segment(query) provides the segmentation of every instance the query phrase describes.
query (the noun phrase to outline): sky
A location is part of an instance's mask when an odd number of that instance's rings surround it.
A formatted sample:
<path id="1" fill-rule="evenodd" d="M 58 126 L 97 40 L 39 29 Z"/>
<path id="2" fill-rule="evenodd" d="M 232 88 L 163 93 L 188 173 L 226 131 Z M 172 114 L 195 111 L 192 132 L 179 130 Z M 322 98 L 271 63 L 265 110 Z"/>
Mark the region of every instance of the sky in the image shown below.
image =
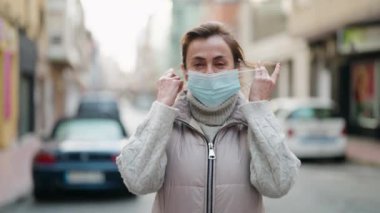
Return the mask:
<path id="1" fill-rule="evenodd" d="M 120 66 L 123 71 L 127 72 L 132 71 L 136 58 L 136 49 L 137 39 L 147 22 L 150 15 L 154 14 L 160 11 L 170 9 L 171 5 L 170 0 L 81 0 L 85 15 L 85 26 L 89 29 L 100 46 L 102 53 L 114 59 Z"/>

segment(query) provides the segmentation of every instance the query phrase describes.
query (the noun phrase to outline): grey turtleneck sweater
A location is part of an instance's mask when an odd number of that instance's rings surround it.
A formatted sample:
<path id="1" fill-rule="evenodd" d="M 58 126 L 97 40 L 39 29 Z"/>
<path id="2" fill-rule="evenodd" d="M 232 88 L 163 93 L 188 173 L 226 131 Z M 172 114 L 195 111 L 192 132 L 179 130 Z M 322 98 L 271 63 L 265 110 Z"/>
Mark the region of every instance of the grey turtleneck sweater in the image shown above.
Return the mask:
<path id="1" fill-rule="evenodd" d="M 231 97 L 226 101 L 220 105 L 215 107 L 208 107 L 204 105 L 188 92 L 187 96 L 189 103 L 190 111 L 195 120 L 197 121 L 204 134 L 205 134 L 211 142 L 219 129 L 220 129 L 231 114 L 232 113 L 238 99 L 238 94 Z"/>

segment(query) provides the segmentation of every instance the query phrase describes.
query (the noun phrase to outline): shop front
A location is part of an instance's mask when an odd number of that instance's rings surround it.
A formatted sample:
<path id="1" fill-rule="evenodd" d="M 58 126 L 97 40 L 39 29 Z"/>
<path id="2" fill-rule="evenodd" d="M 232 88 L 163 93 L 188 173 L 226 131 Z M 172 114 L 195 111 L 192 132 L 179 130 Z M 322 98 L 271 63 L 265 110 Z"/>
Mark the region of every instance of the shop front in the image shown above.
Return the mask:
<path id="1" fill-rule="evenodd" d="M 346 120 L 348 134 L 380 138 L 380 73 L 380 5 L 378 0 L 353 1 L 348 4 L 346 0 L 319 0 L 303 2 L 295 0 L 289 17 L 288 30 L 290 35 L 306 39 L 310 48 L 310 82 L 310 95 L 325 98 L 330 98 L 336 102 L 338 111 Z"/>
<path id="2" fill-rule="evenodd" d="M 341 71 L 341 77 L 344 83 L 341 87 L 341 104 L 344 108 L 345 116 L 348 122 L 348 131 L 353 134 L 361 135 L 380 138 L 380 39 L 380 23 L 370 23 L 350 26 L 345 28 L 338 32 L 338 51 L 344 58 Z"/>

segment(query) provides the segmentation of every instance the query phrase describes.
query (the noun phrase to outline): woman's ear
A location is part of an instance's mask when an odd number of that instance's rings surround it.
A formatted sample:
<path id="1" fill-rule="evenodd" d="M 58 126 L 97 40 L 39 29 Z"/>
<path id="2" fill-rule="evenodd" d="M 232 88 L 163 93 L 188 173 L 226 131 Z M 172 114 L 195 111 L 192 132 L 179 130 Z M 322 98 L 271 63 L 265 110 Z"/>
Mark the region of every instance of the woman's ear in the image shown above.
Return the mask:
<path id="1" fill-rule="evenodd" d="M 183 73 L 183 75 L 186 81 L 188 81 L 188 72 L 184 65 L 185 64 L 181 64 L 181 69 Z"/>
<path id="2" fill-rule="evenodd" d="M 241 63 L 242 63 L 240 59 L 239 59 L 237 63 L 235 63 L 235 69 L 236 69 L 240 70 L 241 68 Z"/>

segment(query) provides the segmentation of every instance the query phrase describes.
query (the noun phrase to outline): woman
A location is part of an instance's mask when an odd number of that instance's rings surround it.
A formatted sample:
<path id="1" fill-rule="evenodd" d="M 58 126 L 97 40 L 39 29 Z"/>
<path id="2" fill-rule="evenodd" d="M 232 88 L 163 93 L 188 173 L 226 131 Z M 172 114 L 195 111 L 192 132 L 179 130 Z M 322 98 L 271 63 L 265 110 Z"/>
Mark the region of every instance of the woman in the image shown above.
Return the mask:
<path id="1" fill-rule="evenodd" d="M 300 162 L 288 149 L 278 123 L 267 104 L 281 68 L 278 63 L 272 76 L 261 66 L 251 87 L 248 102 L 239 92 L 240 87 L 238 73 L 241 64 L 245 64 L 242 50 L 234 38 L 219 23 L 207 23 L 193 29 L 185 34 L 182 41 L 182 68 L 189 89 L 181 92 L 184 82 L 171 70 L 159 79 L 157 99 L 153 104 L 147 117 L 133 134 L 117 159 L 119 170 L 128 189 L 135 194 L 157 193 L 153 208 L 153 213 L 219 213 L 223 212 L 230 213 L 264 212 L 262 196 L 276 198 L 285 195 L 293 184 Z"/>

